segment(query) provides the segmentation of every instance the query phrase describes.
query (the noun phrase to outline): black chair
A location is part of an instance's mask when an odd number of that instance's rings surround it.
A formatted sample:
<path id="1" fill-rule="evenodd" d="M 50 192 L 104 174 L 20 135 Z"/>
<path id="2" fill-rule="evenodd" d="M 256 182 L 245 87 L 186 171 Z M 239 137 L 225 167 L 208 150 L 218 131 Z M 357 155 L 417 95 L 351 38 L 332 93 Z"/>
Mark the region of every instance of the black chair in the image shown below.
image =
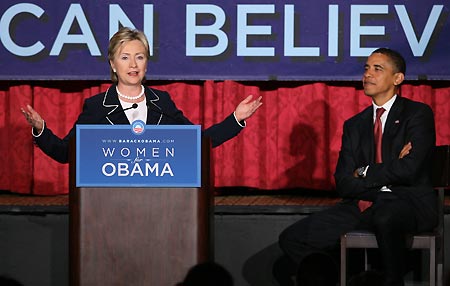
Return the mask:
<path id="1" fill-rule="evenodd" d="M 450 174 L 450 145 L 436 146 L 433 162 L 433 186 L 436 190 L 438 194 L 438 209 L 439 221 L 437 226 L 433 232 L 429 233 L 423 233 L 413 236 L 411 249 L 427 249 L 429 252 L 429 286 L 443 286 L 444 252 L 444 189 L 448 188 L 450 184 L 449 180 Z M 351 231 L 341 236 L 341 269 L 340 274 L 341 286 L 345 286 L 347 282 L 347 249 L 354 248 L 361 248 L 365 249 L 365 270 L 368 270 L 367 249 L 372 248 L 378 248 L 376 238 L 373 233 L 365 231 Z"/>

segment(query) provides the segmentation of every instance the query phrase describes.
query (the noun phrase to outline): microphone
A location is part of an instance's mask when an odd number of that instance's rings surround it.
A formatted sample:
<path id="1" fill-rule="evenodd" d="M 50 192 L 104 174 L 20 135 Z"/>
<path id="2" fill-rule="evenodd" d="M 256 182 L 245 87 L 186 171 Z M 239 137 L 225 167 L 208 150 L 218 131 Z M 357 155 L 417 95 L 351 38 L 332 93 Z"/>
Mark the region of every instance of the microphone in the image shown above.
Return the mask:
<path id="1" fill-rule="evenodd" d="M 132 106 L 127 108 L 123 109 L 124 111 L 127 110 L 131 109 L 135 109 L 139 106 L 138 105 L 137 103 L 133 103 Z"/>
<path id="2" fill-rule="evenodd" d="M 135 109 L 139 106 L 138 105 L 137 103 L 133 103 L 132 106 L 131 106 L 127 108 L 125 108 L 121 110 L 122 109 L 117 109 L 111 113 L 107 115 L 110 116 L 116 114 L 122 111 L 125 112 L 127 110 L 131 109 Z"/>

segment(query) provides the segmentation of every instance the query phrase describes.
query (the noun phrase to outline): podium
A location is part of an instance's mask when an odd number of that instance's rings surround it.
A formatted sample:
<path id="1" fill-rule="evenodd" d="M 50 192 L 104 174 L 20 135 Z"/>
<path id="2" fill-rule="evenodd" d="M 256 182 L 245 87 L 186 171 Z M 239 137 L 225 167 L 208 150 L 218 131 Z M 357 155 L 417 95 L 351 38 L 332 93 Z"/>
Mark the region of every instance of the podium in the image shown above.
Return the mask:
<path id="1" fill-rule="evenodd" d="M 213 251 L 212 240 L 212 189 L 213 185 L 210 152 L 211 147 L 210 140 L 203 138 L 201 142 L 201 185 L 197 187 L 171 187 L 109 186 L 105 187 L 77 186 L 77 158 L 75 144 L 71 143 L 69 175 L 70 191 L 69 199 L 70 221 L 70 286 L 117 285 L 140 285 L 171 286 L 183 280 L 189 268 L 198 263 L 211 260 Z"/>

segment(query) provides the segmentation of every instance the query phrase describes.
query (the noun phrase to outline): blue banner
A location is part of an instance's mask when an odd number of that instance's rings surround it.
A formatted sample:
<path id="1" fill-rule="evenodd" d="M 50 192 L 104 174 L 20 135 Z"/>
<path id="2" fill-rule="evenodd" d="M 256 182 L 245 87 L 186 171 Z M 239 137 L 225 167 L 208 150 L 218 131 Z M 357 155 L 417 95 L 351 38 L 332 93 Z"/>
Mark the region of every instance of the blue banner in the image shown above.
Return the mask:
<path id="1" fill-rule="evenodd" d="M 166 125 L 162 126 L 146 125 L 141 121 L 136 121 L 131 125 L 77 125 L 76 150 L 76 187 L 201 187 L 201 130 L 199 125 Z"/>
<path id="2" fill-rule="evenodd" d="M 245 0 L 225 1 L 198 0 L 182 1 L 177 0 L 131 1 L 89 1 L 85 0 L 35 1 L 19 2 L 15 0 L 2 0 L 0 4 L 0 80 L 109 80 L 109 64 L 107 58 L 107 48 L 110 37 L 122 26 L 137 28 L 145 32 L 152 47 L 147 79 L 156 80 L 334 80 L 360 80 L 365 59 L 377 47 L 389 47 L 402 52 L 407 62 L 407 79 L 449 80 L 450 46 L 449 0 L 412 1 L 408 0 L 383 1 L 379 0 L 337 1 L 326 0 L 306 1 Z"/>

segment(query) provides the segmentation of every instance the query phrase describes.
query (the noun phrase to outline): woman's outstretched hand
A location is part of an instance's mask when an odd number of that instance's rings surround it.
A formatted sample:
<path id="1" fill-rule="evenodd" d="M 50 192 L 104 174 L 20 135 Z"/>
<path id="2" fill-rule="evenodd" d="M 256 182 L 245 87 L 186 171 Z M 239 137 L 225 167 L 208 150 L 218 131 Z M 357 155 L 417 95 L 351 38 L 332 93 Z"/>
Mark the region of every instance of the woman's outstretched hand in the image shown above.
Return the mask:
<path id="1" fill-rule="evenodd" d="M 26 108 L 21 108 L 21 112 L 22 112 L 29 125 L 33 127 L 38 134 L 43 131 L 44 126 L 44 122 L 41 116 L 29 105 L 27 105 Z"/>
<path id="2" fill-rule="evenodd" d="M 238 121 L 242 121 L 248 118 L 253 115 L 256 111 L 262 104 L 261 99 L 262 101 L 262 96 L 261 96 L 256 99 L 252 101 L 253 95 L 249 95 L 249 96 L 244 99 L 244 100 L 240 102 L 236 108 L 235 113 L 236 118 Z"/>

